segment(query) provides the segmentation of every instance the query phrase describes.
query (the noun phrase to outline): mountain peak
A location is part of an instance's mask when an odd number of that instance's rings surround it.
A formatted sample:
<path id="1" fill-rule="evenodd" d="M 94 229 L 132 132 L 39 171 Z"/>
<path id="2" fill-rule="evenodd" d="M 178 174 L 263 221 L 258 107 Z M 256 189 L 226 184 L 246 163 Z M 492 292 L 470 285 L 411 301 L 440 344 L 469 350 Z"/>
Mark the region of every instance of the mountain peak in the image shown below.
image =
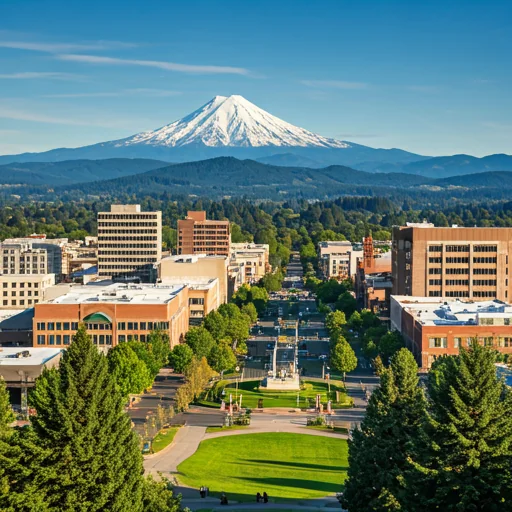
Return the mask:
<path id="1" fill-rule="evenodd" d="M 202 145 L 212 147 L 262 147 L 266 146 L 289 147 L 346 148 L 351 147 L 347 143 L 318 135 L 286 122 L 267 112 L 240 95 L 216 96 L 202 107 L 181 119 L 156 130 L 137 134 L 131 137 L 113 143 L 117 147 L 138 145 L 142 144 L 151 146 L 180 147 L 190 145 Z"/>

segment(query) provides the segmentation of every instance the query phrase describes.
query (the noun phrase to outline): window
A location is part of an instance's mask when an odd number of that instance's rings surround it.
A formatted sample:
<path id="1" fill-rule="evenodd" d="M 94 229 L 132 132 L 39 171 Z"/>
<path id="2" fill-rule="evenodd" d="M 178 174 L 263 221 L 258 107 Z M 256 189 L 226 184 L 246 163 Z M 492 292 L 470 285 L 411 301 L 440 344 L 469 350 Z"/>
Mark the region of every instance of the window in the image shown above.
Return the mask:
<path id="1" fill-rule="evenodd" d="M 480 318 L 480 325 L 494 325 L 494 319 L 492 318 Z"/>
<path id="2" fill-rule="evenodd" d="M 479 337 L 478 340 L 479 343 L 486 347 L 492 347 L 493 345 L 493 337 Z"/>
<path id="3" fill-rule="evenodd" d="M 474 268 L 473 270 L 473 274 L 476 275 L 496 275 L 497 271 L 497 269 L 495 268 Z"/>
<path id="4" fill-rule="evenodd" d="M 474 279 L 473 281 L 473 285 L 476 286 L 496 286 L 497 282 L 497 280 L 487 279 Z"/>
<path id="5" fill-rule="evenodd" d="M 57 336 L 56 334 L 56 343 L 57 345 L 61 345 L 62 341 L 62 337 L 59 333 Z"/>
<path id="6" fill-rule="evenodd" d="M 430 275 L 441 274 L 441 268 L 429 268 L 429 273 Z"/>
<path id="7" fill-rule="evenodd" d="M 147 322 L 140 322 L 140 330 L 147 330 L 146 323 Z"/>
<path id="8" fill-rule="evenodd" d="M 446 286 L 469 286 L 469 280 L 457 279 L 450 279 L 446 280 Z"/>
<path id="9" fill-rule="evenodd" d="M 498 341 L 499 345 L 499 347 L 503 347 L 508 348 L 512 347 L 512 338 L 510 337 L 500 337 Z"/>
<path id="10" fill-rule="evenodd" d="M 37 329 L 40 330 L 45 330 L 46 324 L 43 322 L 38 322 L 37 325 Z"/>
<path id="11" fill-rule="evenodd" d="M 4 282 L 3 284 L 3 288 L 7 288 L 8 287 L 8 283 Z"/>
<path id="12" fill-rule="evenodd" d="M 112 345 L 112 335 L 106 335 L 106 345 Z"/>
<path id="13" fill-rule="evenodd" d="M 495 245 L 476 245 L 473 247 L 473 251 L 476 252 L 497 252 L 497 246 Z"/>
<path id="14" fill-rule="evenodd" d="M 71 330 L 76 331 L 78 330 L 78 322 L 72 322 L 71 325 Z"/>
<path id="15" fill-rule="evenodd" d="M 447 245 L 445 249 L 446 252 L 469 252 L 469 245 Z"/>
<path id="16" fill-rule="evenodd" d="M 37 335 L 37 344 L 40 345 L 45 345 L 45 335 Z"/>
<path id="17" fill-rule="evenodd" d="M 138 330 L 138 322 L 128 322 L 128 330 Z"/>
<path id="18" fill-rule="evenodd" d="M 145 334 L 141 334 L 140 337 L 140 341 L 142 342 L 146 342 L 146 336 Z"/>
<path id="19" fill-rule="evenodd" d="M 429 338 L 429 348 L 447 348 L 447 338 L 445 337 L 437 337 L 433 338 Z"/>
<path id="20" fill-rule="evenodd" d="M 51 334 L 48 336 L 49 344 L 50 345 L 54 345 L 55 343 L 55 335 Z"/>
<path id="21" fill-rule="evenodd" d="M 68 322 L 64 322 L 63 325 L 63 330 L 67 331 L 70 330 L 70 323 Z"/>
<path id="22" fill-rule="evenodd" d="M 447 275 L 460 275 L 469 274 L 469 269 L 467 268 L 448 268 L 444 270 Z"/>
<path id="23" fill-rule="evenodd" d="M 469 258 L 467 257 L 447 257 L 446 259 L 446 263 L 449 264 L 468 264 L 469 262 Z"/>
<path id="24" fill-rule="evenodd" d="M 189 305 L 204 305 L 204 298 L 190 298 L 189 301 Z"/>
<path id="25" fill-rule="evenodd" d="M 440 257 L 429 257 L 429 263 L 435 263 L 439 264 L 442 263 L 442 258 Z"/>
<path id="26" fill-rule="evenodd" d="M 430 279 L 429 281 L 429 285 L 432 286 L 440 286 L 442 284 L 442 280 L 440 279 Z"/>
<path id="27" fill-rule="evenodd" d="M 442 246 L 440 245 L 431 245 L 428 247 L 428 251 L 431 252 L 442 252 Z"/>
<path id="28" fill-rule="evenodd" d="M 64 335 L 63 338 L 63 344 L 65 345 L 69 345 L 70 343 L 70 335 Z"/>
<path id="29" fill-rule="evenodd" d="M 55 330 L 55 323 L 53 322 L 48 322 L 48 330 Z"/>
<path id="30" fill-rule="evenodd" d="M 118 342 L 121 343 L 126 341 L 126 336 L 124 335 L 118 335 Z"/>
<path id="31" fill-rule="evenodd" d="M 440 297 L 441 295 L 441 291 L 439 290 L 430 290 L 429 293 L 429 297 Z"/>
<path id="32" fill-rule="evenodd" d="M 446 297 L 451 297 L 455 298 L 460 297 L 469 297 L 469 291 L 465 290 L 457 290 L 453 291 L 447 291 L 445 294 Z"/>
<path id="33" fill-rule="evenodd" d="M 61 322 L 57 322 L 56 325 L 56 330 L 58 331 L 62 330 L 62 324 Z"/>
<path id="34" fill-rule="evenodd" d="M 474 257 L 473 260 L 474 263 L 494 263 L 494 265 L 497 261 L 497 258 L 495 257 Z"/>
<path id="35" fill-rule="evenodd" d="M 118 322 L 118 326 L 117 329 L 120 330 L 126 330 L 126 323 L 124 322 Z"/>
<path id="36" fill-rule="evenodd" d="M 461 344 L 462 339 L 459 337 L 454 337 L 454 348 L 458 348 L 462 345 Z"/>

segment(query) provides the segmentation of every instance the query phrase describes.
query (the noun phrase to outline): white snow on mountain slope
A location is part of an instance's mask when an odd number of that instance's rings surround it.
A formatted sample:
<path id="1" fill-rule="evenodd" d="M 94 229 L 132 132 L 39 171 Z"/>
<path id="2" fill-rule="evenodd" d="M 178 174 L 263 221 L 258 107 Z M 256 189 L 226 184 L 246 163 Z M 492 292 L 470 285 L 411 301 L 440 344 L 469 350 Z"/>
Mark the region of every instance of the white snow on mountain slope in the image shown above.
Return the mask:
<path id="1" fill-rule="evenodd" d="M 116 147 L 143 144 L 155 146 L 178 147 L 193 144 L 201 144 L 212 147 L 232 146 L 240 147 L 282 146 L 288 147 L 347 148 L 351 146 L 344 142 L 318 135 L 284 121 L 261 109 L 238 94 L 227 97 L 218 95 L 202 107 L 191 114 L 181 119 L 154 131 L 143 132 L 128 138 L 113 142 Z"/>

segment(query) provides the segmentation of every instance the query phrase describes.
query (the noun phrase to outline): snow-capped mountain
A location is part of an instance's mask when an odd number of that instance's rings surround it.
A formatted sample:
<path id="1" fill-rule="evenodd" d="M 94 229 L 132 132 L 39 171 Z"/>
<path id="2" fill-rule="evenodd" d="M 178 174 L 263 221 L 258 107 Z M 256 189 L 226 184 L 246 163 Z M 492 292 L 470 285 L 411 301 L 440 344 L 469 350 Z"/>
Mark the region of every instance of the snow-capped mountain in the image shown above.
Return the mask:
<path id="1" fill-rule="evenodd" d="M 244 147 L 258 147 L 267 146 L 290 147 L 346 148 L 351 147 L 347 143 L 318 135 L 284 121 L 258 107 L 243 97 L 238 95 L 226 96 L 217 96 L 200 108 L 189 115 L 157 130 L 140 133 L 129 138 L 117 141 L 117 146 L 127 146 L 141 144 L 147 144 L 156 146 L 179 147 L 191 144 L 202 144 L 209 147 L 221 147 L 225 146 Z"/>
<path id="2" fill-rule="evenodd" d="M 231 156 L 241 159 L 262 159 L 268 164 L 314 167 L 323 167 L 333 164 L 338 164 L 356 167 L 364 165 L 365 170 L 379 170 L 381 165 L 399 165 L 420 160 L 425 157 L 397 149 L 376 149 L 319 135 L 291 124 L 265 111 L 239 95 L 228 96 L 217 96 L 197 110 L 182 118 L 154 131 L 142 132 L 126 138 L 75 148 L 61 148 L 39 153 L 0 156 L 0 164 L 19 162 L 55 162 L 67 160 L 121 158 L 138 158 L 158 160 L 175 163 L 201 160 L 224 156 Z"/>

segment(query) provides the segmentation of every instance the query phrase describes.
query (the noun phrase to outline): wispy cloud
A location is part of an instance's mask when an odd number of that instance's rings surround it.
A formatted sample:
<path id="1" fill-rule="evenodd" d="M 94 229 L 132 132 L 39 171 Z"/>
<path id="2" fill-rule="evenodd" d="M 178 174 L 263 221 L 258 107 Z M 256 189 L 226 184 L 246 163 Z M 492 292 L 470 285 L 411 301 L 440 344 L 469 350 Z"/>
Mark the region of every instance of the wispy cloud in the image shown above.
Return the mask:
<path id="1" fill-rule="evenodd" d="M 93 120 L 79 119 L 75 116 L 63 117 L 40 113 L 33 111 L 28 111 L 0 105 L 0 119 L 7 119 L 21 121 L 25 121 L 41 123 L 52 124 L 75 126 L 92 126 L 110 128 L 119 128 L 124 126 L 125 121 L 120 120 L 116 121 L 110 120 L 103 120 L 95 117 Z"/>
<path id="2" fill-rule="evenodd" d="M 424 85 L 412 85 L 405 87 L 409 90 L 414 92 L 427 93 L 436 93 L 440 91 L 440 88 L 436 86 Z"/>
<path id="3" fill-rule="evenodd" d="M 161 61 L 128 59 L 78 54 L 60 54 L 55 56 L 58 60 L 78 62 L 93 64 L 134 66 L 151 67 L 171 71 L 200 74 L 221 74 L 250 75 L 250 71 L 244 68 L 227 66 L 203 65 L 192 65 Z"/>
<path id="4" fill-rule="evenodd" d="M 0 79 L 47 79 L 54 80 L 77 81 L 83 81 L 87 78 L 82 75 L 70 73 L 60 72 L 17 72 L 19 73 L 0 74 Z"/>
<path id="5" fill-rule="evenodd" d="M 129 48 L 138 46 L 137 44 L 115 41 L 97 41 L 83 44 L 79 43 L 63 43 L 41 42 L 30 41 L 0 40 L 0 47 L 22 50 L 50 53 L 59 53 L 76 52 L 98 50 L 107 50 Z"/>
<path id="6" fill-rule="evenodd" d="M 331 80 L 300 80 L 302 84 L 309 87 L 320 88 L 325 88 L 344 89 L 349 90 L 366 89 L 369 87 L 369 83 L 359 82 L 345 81 Z"/>
<path id="7" fill-rule="evenodd" d="M 179 91 L 145 88 L 136 88 L 134 89 L 126 89 L 118 91 L 106 92 L 92 92 L 90 93 L 86 92 L 82 93 L 56 94 L 43 95 L 42 97 L 51 98 L 84 98 L 89 97 L 93 98 L 108 97 L 144 96 L 153 97 L 169 97 L 181 95 L 183 93 Z"/>

